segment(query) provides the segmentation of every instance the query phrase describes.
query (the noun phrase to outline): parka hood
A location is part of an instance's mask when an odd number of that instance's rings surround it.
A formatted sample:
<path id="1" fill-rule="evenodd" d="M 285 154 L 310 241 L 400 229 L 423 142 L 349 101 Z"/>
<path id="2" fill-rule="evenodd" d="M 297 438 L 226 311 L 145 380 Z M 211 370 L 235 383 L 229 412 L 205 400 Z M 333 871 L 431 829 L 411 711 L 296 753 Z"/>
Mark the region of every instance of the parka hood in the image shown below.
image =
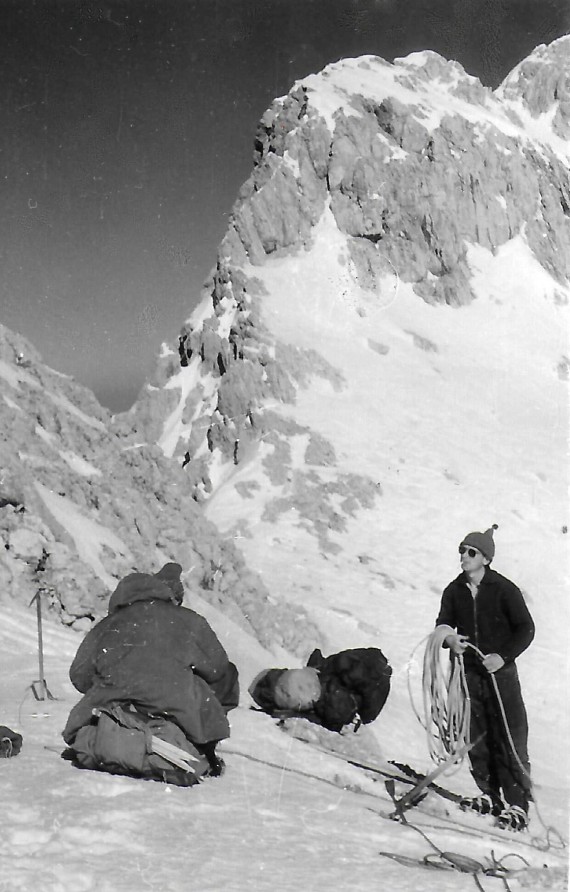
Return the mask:
<path id="1" fill-rule="evenodd" d="M 135 572 L 122 579 L 118 584 L 109 601 L 108 613 L 112 614 L 121 608 L 140 601 L 148 601 L 161 600 L 176 603 L 172 589 L 165 583 L 150 574 Z"/>

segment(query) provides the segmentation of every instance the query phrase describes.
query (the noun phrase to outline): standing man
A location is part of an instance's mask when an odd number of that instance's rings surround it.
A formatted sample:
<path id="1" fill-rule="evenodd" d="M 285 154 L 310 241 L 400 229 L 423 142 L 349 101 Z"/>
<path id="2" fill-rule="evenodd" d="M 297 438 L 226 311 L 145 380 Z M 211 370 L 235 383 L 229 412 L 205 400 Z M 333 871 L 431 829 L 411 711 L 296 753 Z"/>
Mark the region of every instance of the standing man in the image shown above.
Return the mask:
<path id="1" fill-rule="evenodd" d="M 518 586 L 490 568 L 495 552 L 493 533 L 497 525 L 483 532 L 471 532 L 462 540 L 459 549 L 462 572 L 444 589 L 436 626 L 447 625 L 451 629 L 443 643 L 456 655 L 463 655 L 466 680 L 471 703 L 470 739 L 474 745 L 469 754 L 472 775 L 483 795 L 462 801 L 462 807 L 495 816 L 499 825 L 514 830 L 523 830 L 528 824 L 528 809 L 531 796 L 530 766 L 527 749 L 528 725 L 515 660 L 530 644 L 534 636 L 535 626 Z M 502 715 L 499 697 L 504 710 Z"/>

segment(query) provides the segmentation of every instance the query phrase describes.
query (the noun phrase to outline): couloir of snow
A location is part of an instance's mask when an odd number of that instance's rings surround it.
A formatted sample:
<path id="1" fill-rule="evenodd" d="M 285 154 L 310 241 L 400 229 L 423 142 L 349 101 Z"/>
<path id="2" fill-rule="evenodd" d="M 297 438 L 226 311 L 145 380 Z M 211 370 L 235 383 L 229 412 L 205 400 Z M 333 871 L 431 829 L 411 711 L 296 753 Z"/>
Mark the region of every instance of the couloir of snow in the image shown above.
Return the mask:
<path id="1" fill-rule="evenodd" d="M 531 719 L 531 747 L 550 756 L 535 767 L 552 781 L 566 764 L 568 619 L 567 456 L 568 411 L 567 382 L 556 367 L 568 350 L 567 306 L 560 301 L 561 289 L 532 256 L 522 233 L 492 254 L 474 245 L 467 249 L 476 299 L 465 307 L 432 306 L 419 299 L 408 286 L 387 275 L 377 294 L 361 290 L 350 275 L 345 242 L 328 211 L 317 227 L 310 253 L 274 260 L 253 271 L 268 291 L 261 303 L 263 321 L 279 341 L 315 350 L 344 377 L 341 389 L 319 376 L 297 392 L 296 404 L 277 407 L 280 414 L 322 435 L 336 446 L 337 467 L 316 469 L 323 479 L 341 473 L 364 473 L 380 486 L 374 509 L 357 511 L 343 533 L 330 532 L 330 539 L 340 546 L 338 553 L 324 552 L 293 509 L 272 521 L 263 512 L 275 493 L 257 453 L 229 473 L 206 506 L 206 513 L 227 535 L 234 535 L 250 566 L 259 570 L 273 596 L 304 604 L 317 621 L 329 650 L 361 645 L 380 645 L 394 666 L 393 694 L 382 717 L 394 747 L 416 756 L 417 733 L 399 711 L 407 693 L 407 669 L 412 651 L 432 628 L 443 587 L 459 572 L 457 546 L 465 533 L 497 524 L 495 569 L 519 584 L 537 621 L 536 641 L 518 661 Z M 290 438 L 293 468 L 303 468 L 305 434 Z M 234 485 L 239 482 L 255 482 L 246 499 Z"/>

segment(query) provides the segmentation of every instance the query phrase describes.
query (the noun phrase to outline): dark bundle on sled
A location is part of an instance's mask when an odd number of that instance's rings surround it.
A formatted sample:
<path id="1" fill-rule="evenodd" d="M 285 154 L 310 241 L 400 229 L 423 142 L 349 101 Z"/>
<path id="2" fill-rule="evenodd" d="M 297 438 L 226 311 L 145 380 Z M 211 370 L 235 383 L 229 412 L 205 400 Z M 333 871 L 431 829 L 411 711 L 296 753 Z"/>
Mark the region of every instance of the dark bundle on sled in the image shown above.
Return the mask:
<path id="1" fill-rule="evenodd" d="M 248 691 L 257 705 L 270 715 L 301 715 L 332 731 L 341 731 L 343 727 L 352 724 L 369 724 L 379 715 L 388 697 L 392 670 L 382 651 L 376 648 L 358 648 L 343 651 L 325 658 L 319 648 L 313 651 L 304 669 L 267 669 L 255 678 Z"/>

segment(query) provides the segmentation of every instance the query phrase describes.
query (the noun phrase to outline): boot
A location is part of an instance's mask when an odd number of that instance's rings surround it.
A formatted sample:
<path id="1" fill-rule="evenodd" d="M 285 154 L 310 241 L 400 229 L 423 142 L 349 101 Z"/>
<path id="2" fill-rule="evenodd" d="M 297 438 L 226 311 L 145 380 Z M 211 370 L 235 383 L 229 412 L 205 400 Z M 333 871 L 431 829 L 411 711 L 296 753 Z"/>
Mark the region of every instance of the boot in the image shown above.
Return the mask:
<path id="1" fill-rule="evenodd" d="M 504 805 L 498 796 L 493 796 L 489 794 L 483 794 L 474 798 L 466 797 L 460 801 L 460 808 L 464 811 L 471 810 L 482 815 L 491 815 L 494 817 L 498 817 L 504 809 Z"/>
<path id="2" fill-rule="evenodd" d="M 196 747 L 201 754 L 205 756 L 209 763 L 209 767 L 203 775 L 203 778 L 214 778 L 222 776 L 225 770 L 225 762 L 215 753 L 215 748 L 218 741 L 214 741 L 199 745 Z"/>
<path id="3" fill-rule="evenodd" d="M 499 828 L 519 832 L 527 828 L 529 821 L 528 815 L 522 807 L 514 805 L 509 805 L 504 807 L 497 817 L 496 823 Z"/>

